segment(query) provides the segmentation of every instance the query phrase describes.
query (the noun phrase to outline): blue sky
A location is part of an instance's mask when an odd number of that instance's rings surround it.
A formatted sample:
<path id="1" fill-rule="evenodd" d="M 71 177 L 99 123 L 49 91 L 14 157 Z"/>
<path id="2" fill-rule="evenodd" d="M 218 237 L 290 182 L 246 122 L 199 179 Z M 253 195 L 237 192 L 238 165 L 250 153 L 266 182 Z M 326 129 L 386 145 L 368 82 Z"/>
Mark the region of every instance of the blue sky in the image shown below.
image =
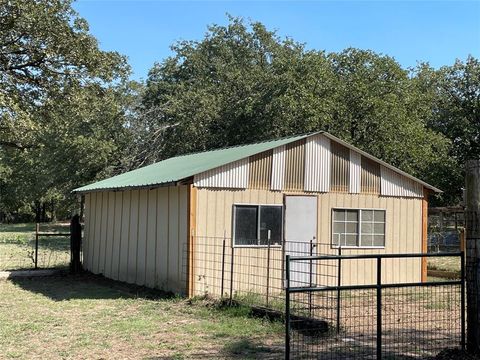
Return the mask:
<path id="1" fill-rule="evenodd" d="M 355 1 L 173 1 L 77 0 L 73 7 L 89 22 L 92 34 L 99 40 L 101 48 L 105 50 L 115 50 L 127 56 L 133 71 L 132 79 L 145 79 L 154 62 L 158 62 L 171 54 L 170 45 L 179 40 L 199 40 L 205 35 L 208 23 L 224 24 L 228 23 L 226 13 L 262 22 L 271 30 L 276 30 L 280 36 L 287 36 L 306 44 L 307 48 L 328 51 L 340 51 L 348 47 L 367 49 L 392 56 L 405 67 L 415 66 L 419 60 L 428 62 L 435 67 L 452 64 L 456 58 L 464 60 L 469 54 L 480 58 L 480 1 L 402 1 L 375 1 L 369 2 Z"/>

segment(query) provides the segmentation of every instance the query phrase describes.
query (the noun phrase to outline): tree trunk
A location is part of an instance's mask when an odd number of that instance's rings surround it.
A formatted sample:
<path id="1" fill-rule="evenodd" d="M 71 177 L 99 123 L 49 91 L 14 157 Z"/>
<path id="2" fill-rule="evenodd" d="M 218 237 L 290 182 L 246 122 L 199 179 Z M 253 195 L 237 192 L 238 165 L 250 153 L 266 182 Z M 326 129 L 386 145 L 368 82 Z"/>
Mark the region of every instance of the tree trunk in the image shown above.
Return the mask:
<path id="1" fill-rule="evenodd" d="M 41 208 L 40 203 L 41 202 L 37 201 L 35 203 L 35 222 L 38 223 L 40 222 L 41 218 Z"/>
<path id="2" fill-rule="evenodd" d="M 80 222 L 82 222 L 84 221 L 84 217 L 85 201 L 85 195 L 81 194 L 83 195 L 80 195 L 80 212 L 79 219 L 80 217 Z"/>
<path id="3" fill-rule="evenodd" d="M 466 168 L 466 210 L 465 214 L 466 224 L 466 276 L 467 298 L 467 349 L 476 355 L 480 355 L 480 160 L 468 160 Z"/>
<path id="4" fill-rule="evenodd" d="M 43 201 L 42 205 L 41 222 L 46 222 L 46 203 L 44 202 Z"/>

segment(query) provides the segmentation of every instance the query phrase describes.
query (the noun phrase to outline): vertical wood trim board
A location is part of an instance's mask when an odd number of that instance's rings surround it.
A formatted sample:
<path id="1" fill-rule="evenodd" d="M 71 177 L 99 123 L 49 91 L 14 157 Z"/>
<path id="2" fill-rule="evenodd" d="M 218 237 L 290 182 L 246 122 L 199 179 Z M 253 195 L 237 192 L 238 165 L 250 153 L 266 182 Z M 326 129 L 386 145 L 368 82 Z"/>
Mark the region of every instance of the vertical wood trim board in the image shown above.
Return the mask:
<path id="1" fill-rule="evenodd" d="M 429 193 L 428 190 L 424 189 L 424 196 L 422 200 L 422 252 L 427 254 L 428 250 L 428 197 Z M 421 268 L 422 278 L 422 282 L 427 282 L 427 262 L 428 258 L 424 257 L 422 259 Z"/>
<path id="2" fill-rule="evenodd" d="M 188 223 L 187 246 L 187 259 L 188 259 L 186 267 L 187 267 L 186 277 L 187 281 L 186 292 L 188 297 L 192 297 L 195 291 L 194 286 L 194 258 L 193 258 L 195 249 L 194 238 L 196 230 L 196 222 L 197 200 L 197 188 L 192 185 L 190 185 L 188 189 Z"/>

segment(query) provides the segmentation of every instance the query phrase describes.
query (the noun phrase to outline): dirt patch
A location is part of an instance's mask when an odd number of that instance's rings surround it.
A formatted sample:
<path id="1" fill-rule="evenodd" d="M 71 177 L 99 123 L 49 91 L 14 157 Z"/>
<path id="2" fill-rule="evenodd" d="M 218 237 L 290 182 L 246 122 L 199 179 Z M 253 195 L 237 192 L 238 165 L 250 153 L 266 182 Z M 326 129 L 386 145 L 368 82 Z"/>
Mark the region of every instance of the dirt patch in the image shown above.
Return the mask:
<path id="1" fill-rule="evenodd" d="M 446 349 L 441 352 L 431 360 L 479 360 L 480 358 L 480 357 L 470 354 L 465 351 L 460 350 L 456 349 Z"/>

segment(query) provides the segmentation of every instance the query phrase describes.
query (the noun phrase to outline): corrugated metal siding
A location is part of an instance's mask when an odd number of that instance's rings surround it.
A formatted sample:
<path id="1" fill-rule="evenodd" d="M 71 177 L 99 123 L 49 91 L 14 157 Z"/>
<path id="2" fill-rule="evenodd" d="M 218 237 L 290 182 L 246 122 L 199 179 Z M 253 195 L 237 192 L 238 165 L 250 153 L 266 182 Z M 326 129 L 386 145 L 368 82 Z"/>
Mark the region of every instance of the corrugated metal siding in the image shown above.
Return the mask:
<path id="1" fill-rule="evenodd" d="M 331 164 L 330 143 L 329 139 L 322 135 L 317 135 L 307 138 L 305 146 L 305 164 L 304 191 L 323 192 L 328 192 L 330 188 Z"/>
<path id="2" fill-rule="evenodd" d="M 372 160 L 361 156 L 361 192 L 371 194 L 380 194 L 380 165 Z"/>
<path id="3" fill-rule="evenodd" d="M 102 192 L 87 194 L 85 204 L 85 233 L 83 246 L 86 251 L 84 266 L 87 270 L 118 280 L 185 294 L 186 257 L 184 252 L 187 244 L 188 198 L 188 187 L 184 186 L 116 192 Z"/>
<path id="4" fill-rule="evenodd" d="M 290 144 L 285 145 L 285 150 L 286 154 L 285 159 L 285 171 L 284 190 L 303 190 L 304 184 L 305 145 L 305 140 L 301 140 Z"/>
<path id="5" fill-rule="evenodd" d="M 272 160 L 272 169 L 271 190 L 282 190 L 284 186 L 285 164 L 285 146 L 281 146 L 273 149 Z"/>
<path id="6" fill-rule="evenodd" d="M 249 172 L 249 158 L 245 158 L 205 172 L 198 174 L 194 176 L 194 185 L 198 187 L 229 188 L 248 188 Z"/>
<path id="7" fill-rule="evenodd" d="M 269 189 L 272 179 L 272 156 L 273 152 L 271 150 L 250 157 L 249 160 L 250 165 L 249 174 L 249 188 L 258 189 Z"/>
<path id="8" fill-rule="evenodd" d="M 331 171 L 330 190 L 336 192 L 348 192 L 349 188 L 350 178 L 350 167 L 349 162 L 350 150 L 346 147 L 342 145 L 335 142 L 331 141 L 330 150 L 331 148 Z"/>
<path id="9" fill-rule="evenodd" d="M 349 192 L 352 193 L 360 193 L 361 187 L 361 156 L 358 152 L 351 150 L 350 151 L 350 183 Z"/>
<path id="10" fill-rule="evenodd" d="M 381 194 L 384 196 L 410 197 L 414 197 L 423 198 L 423 186 L 416 182 L 403 176 L 392 170 L 381 165 Z"/>

